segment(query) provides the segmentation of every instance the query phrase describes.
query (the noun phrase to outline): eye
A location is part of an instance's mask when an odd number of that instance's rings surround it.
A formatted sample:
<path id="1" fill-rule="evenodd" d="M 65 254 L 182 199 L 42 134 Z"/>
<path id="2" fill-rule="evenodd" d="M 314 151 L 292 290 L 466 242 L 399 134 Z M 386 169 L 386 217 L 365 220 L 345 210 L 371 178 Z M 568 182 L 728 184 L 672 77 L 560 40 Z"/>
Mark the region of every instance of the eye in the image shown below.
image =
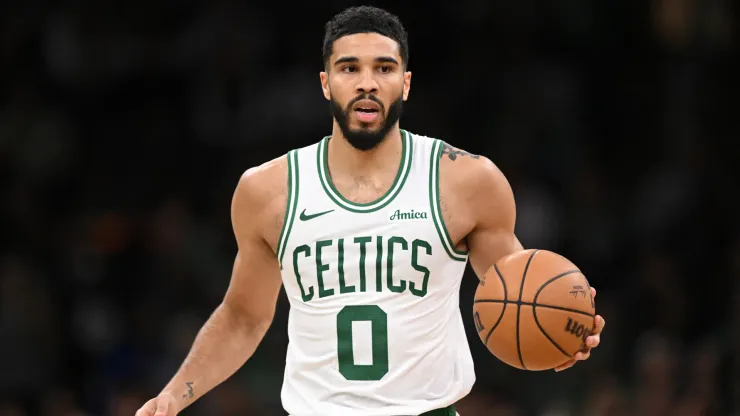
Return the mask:
<path id="1" fill-rule="evenodd" d="M 379 68 L 379 71 L 382 73 L 389 73 L 391 72 L 393 68 L 392 67 L 388 65 L 384 65 Z"/>
<path id="2" fill-rule="evenodd" d="M 356 67 L 352 66 L 347 66 L 342 68 L 342 72 L 345 72 L 352 73 L 356 72 Z"/>

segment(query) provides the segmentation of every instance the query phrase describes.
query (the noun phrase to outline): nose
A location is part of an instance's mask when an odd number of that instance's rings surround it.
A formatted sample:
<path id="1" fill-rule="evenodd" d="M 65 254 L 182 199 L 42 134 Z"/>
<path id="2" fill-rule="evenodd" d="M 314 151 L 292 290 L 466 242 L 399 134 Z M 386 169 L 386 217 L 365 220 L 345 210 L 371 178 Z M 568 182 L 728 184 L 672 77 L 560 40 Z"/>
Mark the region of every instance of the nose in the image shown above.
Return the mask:
<path id="1" fill-rule="evenodd" d="M 358 80 L 356 88 L 358 93 L 377 93 L 378 88 L 378 84 L 375 79 L 372 71 L 363 71 Z"/>

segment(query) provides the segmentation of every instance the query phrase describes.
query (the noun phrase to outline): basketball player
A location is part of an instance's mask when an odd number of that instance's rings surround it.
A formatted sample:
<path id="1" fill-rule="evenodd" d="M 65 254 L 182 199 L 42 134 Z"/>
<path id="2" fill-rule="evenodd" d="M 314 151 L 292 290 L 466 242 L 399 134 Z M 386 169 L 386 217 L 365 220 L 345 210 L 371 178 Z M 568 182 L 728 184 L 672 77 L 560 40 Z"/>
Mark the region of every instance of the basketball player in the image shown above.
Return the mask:
<path id="1" fill-rule="evenodd" d="M 459 287 L 468 260 L 479 277 L 501 258 L 524 248 L 514 235 L 515 207 L 512 191 L 505 177 L 490 160 L 450 146 L 445 142 L 400 129 L 399 118 L 410 91 L 407 36 L 398 18 L 378 8 L 359 7 L 346 10 L 327 23 L 324 44 L 324 69 L 319 78 L 334 119 L 332 134 L 313 144 L 249 170 L 240 179 L 232 200 L 232 221 L 238 249 L 230 285 L 223 300 L 198 335 L 184 363 L 159 396 L 145 403 L 136 416 L 173 416 L 231 376 L 253 354 L 272 321 L 278 295 L 283 285 L 290 301 L 289 340 L 281 399 L 286 411 L 293 416 L 455 415 L 454 404 L 470 392 L 476 378 L 459 305 Z M 560 370 L 589 357 L 589 349 L 598 346 L 604 320 L 597 315 L 586 349 Z"/>

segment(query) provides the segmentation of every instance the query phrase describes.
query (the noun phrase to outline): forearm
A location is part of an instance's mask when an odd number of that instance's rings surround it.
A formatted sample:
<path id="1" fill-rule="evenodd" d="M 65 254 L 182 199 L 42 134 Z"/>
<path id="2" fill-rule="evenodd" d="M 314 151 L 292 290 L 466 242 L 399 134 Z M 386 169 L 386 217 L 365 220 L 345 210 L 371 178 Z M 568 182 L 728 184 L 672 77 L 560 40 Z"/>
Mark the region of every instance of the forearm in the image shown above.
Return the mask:
<path id="1" fill-rule="evenodd" d="M 179 411 L 185 408 L 231 376 L 250 358 L 263 338 L 269 323 L 260 323 L 250 322 L 242 317 L 223 302 L 217 308 L 198 333 L 189 353 L 175 375 L 167 385 L 162 392 L 171 394 L 175 400 Z"/>
<path id="2" fill-rule="evenodd" d="M 470 264 L 479 279 L 483 279 L 486 272 L 496 263 L 504 257 L 525 249 L 513 233 L 505 230 L 482 230 L 471 235 L 468 239 Z"/>

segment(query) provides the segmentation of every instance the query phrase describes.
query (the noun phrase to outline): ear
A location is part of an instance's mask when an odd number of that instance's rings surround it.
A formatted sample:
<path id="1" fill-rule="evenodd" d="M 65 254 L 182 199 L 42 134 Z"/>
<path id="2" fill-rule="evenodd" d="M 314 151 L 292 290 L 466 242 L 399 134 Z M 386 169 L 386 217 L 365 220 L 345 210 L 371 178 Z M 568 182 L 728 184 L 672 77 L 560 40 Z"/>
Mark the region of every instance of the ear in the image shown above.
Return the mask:
<path id="1" fill-rule="evenodd" d="M 406 71 L 404 74 L 403 101 L 404 99 L 404 101 L 408 100 L 409 92 L 410 94 L 411 78 L 412 74 L 410 71 Z"/>
<path id="2" fill-rule="evenodd" d="M 331 94 L 329 84 L 329 76 L 328 72 L 324 71 L 320 72 L 320 78 L 323 94 L 326 99 L 329 100 L 331 99 Z"/>

